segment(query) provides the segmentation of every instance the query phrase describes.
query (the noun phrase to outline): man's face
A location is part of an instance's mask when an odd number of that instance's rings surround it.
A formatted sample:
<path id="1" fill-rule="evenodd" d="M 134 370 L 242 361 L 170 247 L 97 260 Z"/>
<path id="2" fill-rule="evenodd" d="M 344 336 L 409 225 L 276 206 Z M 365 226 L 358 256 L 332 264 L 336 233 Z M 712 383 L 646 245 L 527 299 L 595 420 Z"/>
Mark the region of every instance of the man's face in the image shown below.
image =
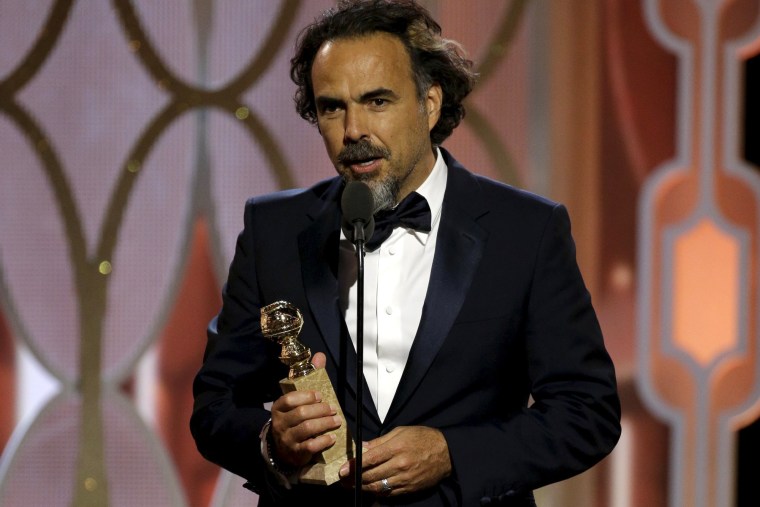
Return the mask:
<path id="1" fill-rule="evenodd" d="M 364 181 L 370 186 L 375 202 L 376 210 L 390 208 L 419 186 L 429 174 L 435 162 L 429 134 L 439 118 L 442 95 L 440 87 L 434 84 L 419 100 L 413 77 L 410 58 L 402 42 L 396 36 L 379 32 L 366 36 L 325 42 L 318 51 L 312 66 L 312 78 L 319 128 L 329 156 L 339 174 L 349 181 L 358 180 Z"/>

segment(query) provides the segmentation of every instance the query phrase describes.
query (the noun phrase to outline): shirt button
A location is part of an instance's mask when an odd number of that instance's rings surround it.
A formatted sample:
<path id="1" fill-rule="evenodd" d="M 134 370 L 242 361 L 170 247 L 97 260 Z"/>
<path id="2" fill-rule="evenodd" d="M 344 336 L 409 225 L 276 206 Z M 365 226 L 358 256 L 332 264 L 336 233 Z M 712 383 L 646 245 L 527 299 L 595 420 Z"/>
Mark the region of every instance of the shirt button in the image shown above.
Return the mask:
<path id="1" fill-rule="evenodd" d="M 387 315 L 392 315 L 393 311 L 393 308 L 389 306 L 387 307 L 386 307 L 385 311 Z"/>
<path id="2" fill-rule="evenodd" d="M 393 256 L 394 254 L 395 256 L 396 252 L 395 248 L 391 246 L 389 249 L 388 253 Z"/>
<path id="3" fill-rule="evenodd" d="M 392 373 L 395 369 L 394 365 L 392 363 L 388 362 L 385 366 L 385 369 L 387 373 Z"/>

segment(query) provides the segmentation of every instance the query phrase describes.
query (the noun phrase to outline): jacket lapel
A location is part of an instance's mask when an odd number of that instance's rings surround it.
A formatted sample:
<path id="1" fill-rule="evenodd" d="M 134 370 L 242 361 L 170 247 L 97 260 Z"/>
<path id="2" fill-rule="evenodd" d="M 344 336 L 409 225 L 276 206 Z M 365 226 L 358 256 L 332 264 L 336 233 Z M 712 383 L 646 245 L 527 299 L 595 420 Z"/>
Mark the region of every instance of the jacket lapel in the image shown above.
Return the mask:
<path id="1" fill-rule="evenodd" d="M 478 218 L 488 211 L 482 205 L 483 201 L 477 181 L 461 165 L 442 149 L 449 171 L 431 275 L 419 327 L 402 377 L 385 421 L 387 423 L 399 414 L 422 380 L 447 336 L 461 308 L 481 258 L 488 234 L 477 222 Z"/>
<path id="2" fill-rule="evenodd" d="M 337 376 L 334 380 L 336 393 L 342 392 L 344 383 L 349 387 L 351 392 L 356 393 L 356 352 L 350 339 L 340 308 L 338 288 L 338 252 L 340 236 L 340 219 L 341 215 L 338 204 L 343 184 L 337 177 L 320 201 L 309 210 L 308 215 L 313 221 L 298 237 L 303 283 L 307 301 L 314 320 L 322 336 L 328 352 L 338 367 Z M 363 404 L 366 414 L 370 414 L 380 422 L 365 380 L 363 394 Z"/>
<path id="3" fill-rule="evenodd" d="M 337 178 L 317 203 L 310 208 L 307 213 L 312 223 L 298 235 L 298 241 L 303 283 L 307 301 L 315 323 L 323 337 L 329 351 L 337 361 L 341 331 L 341 317 L 339 308 L 337 275 L 339 230 L 340 213 L 337 205 L 341 184 Z"/>

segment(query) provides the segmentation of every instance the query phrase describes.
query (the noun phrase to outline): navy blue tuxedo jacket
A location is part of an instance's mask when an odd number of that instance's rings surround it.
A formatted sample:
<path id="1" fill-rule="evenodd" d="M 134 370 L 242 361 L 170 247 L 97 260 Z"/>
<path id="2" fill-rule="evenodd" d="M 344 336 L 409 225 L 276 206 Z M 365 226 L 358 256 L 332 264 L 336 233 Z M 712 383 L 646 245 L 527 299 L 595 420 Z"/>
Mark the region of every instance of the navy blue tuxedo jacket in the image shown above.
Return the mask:
<path id="1" fill-rule="evenodd" d="M 532 489 L 578 474 L 609 454 L 620 434 L 620 410 L 614 371 L 590 299 L 577 266 L 568 216 L 563 206 L 471 173 L 442 149 L 449 171 L 431 277 L 420 324 L 400 383 L 385 421 L 380 421 L 366 386 L 364 392 L 363 438 L 370 440 L 398 426 L 423 425 L 441 429 L 447 441 L 453 466 L 453 475 L 432 489 L 411 496 L 379 499 L 382 504 L 431 506 L 454 505 L 533 505 Z M 280 396 L 279 380 L 287 375 L 278 358 L 280 348 L 260 336 L 259 307 L 281 299 L 291 302 L 304 313 L 304 325 L 300 338 L 313 352 L 325 352 L 328 371 L 352 432 L 355 425 L 355 353 L 339 308 L 338 267 L 341 179 L 333 178 L 306 190 L 287 191 L 252 199 L 246 205 L 244 230 L 240 235 L 223 294 L 223 309 L 210 325 L 204 363 L 194 382 L 195 404 L 191 427 L 199 449 L 206 458 L 247 479 L 250 487 L 261 494 L 260 505 L 352 505 L 353 492 L 342 487 L 297 486 L 288 492 L 276 485 L 261 459 L 259 433 L 270 414 L 261 405 Z"/>

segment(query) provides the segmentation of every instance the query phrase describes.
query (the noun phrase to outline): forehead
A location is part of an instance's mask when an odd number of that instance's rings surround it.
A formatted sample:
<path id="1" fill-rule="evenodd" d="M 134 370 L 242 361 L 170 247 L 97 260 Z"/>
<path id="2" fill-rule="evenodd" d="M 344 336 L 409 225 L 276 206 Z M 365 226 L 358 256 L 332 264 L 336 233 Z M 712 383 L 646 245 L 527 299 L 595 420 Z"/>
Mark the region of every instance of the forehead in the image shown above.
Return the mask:
<path id="1" fill-rule="evenodd" d="M 378 87 L 398 87 L 407 84 L 413 84 L 410 58 L 402 41 L 393 35 L 382 32 L 353 38 L 344 38 L 328 41 L 322 44 L 315 57 L 312 67 L 312 78 L 315 94 L 319 94 L 321 89 L 348 86 L 370 89 Z"/>

